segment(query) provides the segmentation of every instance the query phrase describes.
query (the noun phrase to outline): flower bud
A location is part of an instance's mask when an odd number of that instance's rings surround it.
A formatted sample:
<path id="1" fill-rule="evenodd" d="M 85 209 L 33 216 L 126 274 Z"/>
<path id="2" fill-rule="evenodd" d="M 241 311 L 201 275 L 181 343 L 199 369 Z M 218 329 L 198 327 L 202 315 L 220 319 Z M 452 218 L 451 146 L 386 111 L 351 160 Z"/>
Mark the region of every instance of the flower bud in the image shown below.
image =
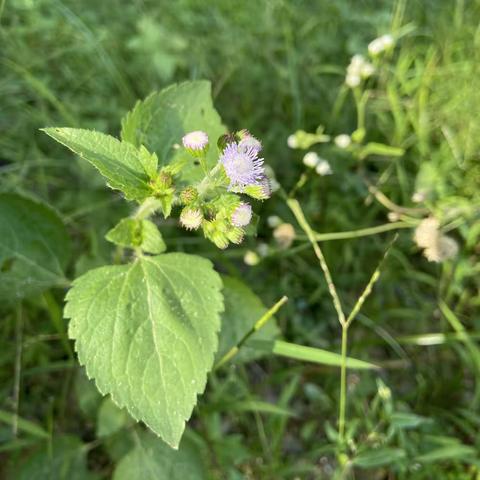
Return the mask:
<path id="1" fill-rule="evenodd" d="M 203 220 L 203 216 L 202 212 L 198 209 L 192 209 L 187 207 L 182 210 L 180 217 L 180 224 L 188 230 L 197 230 L 201 225 Z"/>
<path id="2" fill-rule="evenodd" d="M 227 237 L 228 227 L 225 221 L 216 217 L 214 220 L 204 221 L 202 225 L 205 237 L 212 241 L 217 247 L 223 249 L 227 248 L 229 241 Z"/>
<path id="3" fill-rule="evenodd" d="M 308 152 L 304 155 L 303 160 L 304 165 L 310 168 L 315 168 L 318 164 L 320 160 L 320 159 L 319 155 L 315 152 L 312 151 Z"/>
<path id="4" fill-rule="evenodd" d="M 334 142 L 336 146 L 342 149 L 344 149 L 348 148 L 351 144 L 351 137 L 347 134 L 340 134 L 334 138 Z"/>
<path id="5" fill-rule="evenodd" d="M 244 186 L 243 193 L 255 199 L 260 200 L 264 200 L 270 198 L 271 192 L 270 185 L 268 179 L 265 178 L 261 184 L 255 184 Z"/>
<path id="6" fill-rule="evenodd" d="M 186 187 L 180 194 L 180 199 L 182 203 L 187 205 L 197 200 L 198 196 L 198 193 L 196 189 L 192 187 Z"/>
<path id="7" fill-rule="evenodd" d="M 187 134 L 182 138 L 182 143 L 189 153 L 196 157 L 204 156 L 208 149 L 209 143 L 208 135 L 204 132 L 199 130 L 198 131 L 194 131 Z"/>
<path id="8" fill-rule="evenodd" d="M 252 208 L 249 204 L 243 203 L 236 207 L 231 216 L 231 222 L 234 226 L 239 227 L 243 227 L 247 226 L 250 222 L 252 218 Z"/>
<path id="9" fill-rule="evenodd" d="M 232 133 L 229 133 L 222 135 L 218 138 L 217 143 L 219 150 L 223 151 L 226 147 L 228 145 L 232 143 L 235 143 L 236 141 L 235 135 L 231 134 Z"/>
<path id="10" fill-rule="evenodd" d="M 229 229 L 226 235 L 229 241 L 235 244 L 239 244 L 243 241 L 244 237 L 244 232 L 242 228 L 236 227 L 232 227 L 234 228 Z"/>

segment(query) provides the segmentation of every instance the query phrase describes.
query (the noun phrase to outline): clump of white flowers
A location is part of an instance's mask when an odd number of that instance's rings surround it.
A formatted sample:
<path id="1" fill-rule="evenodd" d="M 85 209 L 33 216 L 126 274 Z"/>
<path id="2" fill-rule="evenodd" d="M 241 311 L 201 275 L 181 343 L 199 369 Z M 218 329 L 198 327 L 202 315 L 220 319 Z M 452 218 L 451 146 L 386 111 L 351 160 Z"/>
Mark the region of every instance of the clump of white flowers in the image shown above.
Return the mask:
<path id="1" fill-rule="evenodd" d="M 368 51 L 371 56 L 375 57 L 386 51 L 391 50 L 395 43 L 393 36 L 389 34 L 385 34 L 375 39 L 369 43 L 368 47 Z"/>
<path id="2" fill-rule="evenodd" d="M 303 158 L 303 163 L 308 167 L 314 169 L 318 175 L 323 176 L 332 174 L 332 170 L 330 165 L 328 161 L 322 158 L 315 152 L 307 152 Z"/>
<path id="3" fill-rule="evenodd" d="M 375 71 L 375 69 L 373 65 L 361 55 L 357 54 L 352 57 L 349 66 L 348 64 L 345 80 L 345 84 L 350 88 L 354 88 L 359 86 L 362 81 L 372 76 Z"/>
<path id="4" fill-rule="evenodd" d="M 452 237 L 442 234 L 440 230 L 440 222 L 434 217 L 428 217 L 420 222 L 420 223 L 415 230 L 414 237 L 415 242 L 423 251 L 424 256 L 431 262 L 440 262 L 455 257 L 458 252 L 458 244 Z"/>

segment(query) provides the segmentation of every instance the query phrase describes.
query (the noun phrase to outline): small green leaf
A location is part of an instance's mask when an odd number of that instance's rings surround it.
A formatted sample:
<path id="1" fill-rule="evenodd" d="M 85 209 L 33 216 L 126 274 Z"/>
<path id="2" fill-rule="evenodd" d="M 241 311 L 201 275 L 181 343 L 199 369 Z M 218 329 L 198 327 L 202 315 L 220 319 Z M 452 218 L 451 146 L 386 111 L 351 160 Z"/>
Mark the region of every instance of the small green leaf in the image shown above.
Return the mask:
<path id="1" fill-rule="evenodd" d="M 158 162 L 158 158 L 155 153 L 151 153 L 141 144 L 139 151 L 139 157 L 142 164 L 144 168 L 145 172 L 149 177 L 150 179 L 154 179 L 157 174 Z"/>
<path id="2" fill-rule="evenodd" d="M 194 161 L 183 149 L 175 150 L 174 146 L 181 143 L 181 139 L 186 133 L 196 130 L 203 130 L 208 134 L 210 141 L 210 146 L 207 156 L 207 165 L 210 169 L 217 163 L 219 154 L 215 145 L 216 139 L 226 131 L 217 112 L 212 103 L 210 81 L 191 81 L 172 85 L 159 92 L 154 93 L 142 101 L 137 102 L 133 110 L 126 115 L 122 121 L 122 130 L 121 137 L 125 142 L 129 142 L 138 147 L 144 145 L 151 152 L 156 152 L 161 165 L 173 162 L 186 162 L 186 166 L 181 170 L 182 179 L 186 182 L 192 182 L 200 180 L 203 175 L 202 169 Z"/>
<path id="3" fill-rule="evenodd" d="M 221 359 L 227 352 L 239 342 L 242 338 L 253 326 L 257 320 L 263 316 L 268 309 L 263 304 L 257 295 L 246 285 L 241 281 L 233 277 L 223 276 L 225 311 L 222 316 L 222 326 L 219 341 L 219 347 L 217 355 L 217 360 Z M 260 340 L 272 340 L 280 333 L 274 317 L 263 327 L 250 338 Z M 264 352 L 247 348 L 242 350 L 234 357 L 234 361 L 244 362 L 253 360 L 264 355 Z"/>
<path id="4" fill-rule="evenodd" d="M 139 248 L 146 253 L 159 254 L 166 250 L 166 246 L 158 229 L 154 223 L 148 220 L 142 220 L 134 218 L 124 218 L 117 225 L 106 234 L 105 238 L 109 241 L 117 245 L 134 249 Z"/>
<path id="5" fill-rule="evenodd" d="M 276 341 L 254 340 L 250 340 L 245 344 L 249 347 L 262 351 L 294 359 L 327 365 L 341 367 L 342 358 L 340 354 L 327 351 L 322 349 L 299 345 L 277 340 Z M 373 364 L 347 356 L 346 366 L 351 369 L 378 369 L 379 367 Z"/>
<path id="6" fill-rule="evenodd" d="M 53 286 L 65 285 L 67 281 L 63 273 L 70 255 L 70 241 L 66 230 L 61 220 L 55 212 L 45 205 L 24 197 L 14 194 L 0 194 L 0 304 L 11 303 L 29 296 L 36 295 Z"/>
<path id="7" fill-rule="evenodd" d="M 115 404 L 109 397 L 103 398 L 103 400 L 98 412 L 97 425 L 97 431 L 96 433 L 99 438 L 111 435 L 119 431 L 131 422 L 131 418 L 125 410 L 118 407 Z"/>
<path id="8" fill-rule="evenodd" d="M 56 140 L 93 165 L 107 180 L 107 185 L 114 189 L 122 191 L 127 199 L 141 201 L 150 196 L 151 190 L 148 183 L 150 179 L 145 170 L 144 163 L 146 154 L 141 154 L 139 149 L 135 148 L 131 143 L 121 142 L 114 137 L 99 132 L 81 129 L 67 128 L 46 128 L 42 130 Z"/>
<path id="9" fill-rule="evenodd" d="M 372 468 L 387 465 L 406 459 L 406 453 L 404 450 L 397 448 L 392 448 L 384 447 L 386 448 L 381 448 L 360 454 L 354 458 L 352 462 L 355 466 L 363 468 Z"/>
<path id="10" fill-rule="evenodd" d="M 151 434 L 146 432 L 138 436 L 137 446 L 119 462 L 114 472 L 113 480 L 204 480 L 208 478 L 205 466 L 195 444 L 187 438 L 183 439 L 178 451 L 171 449 L 159 439 Z"/>
<path id="11" fill-rule="evenodd" d="M 70 319 L 69 336 L 74 340 L 80 363 L 86 367 L 87 375 L 94 379 L 100 392 L 111 395 L 114 402 L 121 408 L 125 407 L 134 418 L 142 421 L 174 448 L 178 447 L 185 425 L 191 414 L 199 393 L 203 392 L 217 347 L 223 301 L 221 293 L 222 281 L 208 260 L 192 255 L 173 253 L 159 256 L 138 258 L 132 264 L 101 267 L 90 271 L 76 280 L 67 297 L 65 316 Z"/>

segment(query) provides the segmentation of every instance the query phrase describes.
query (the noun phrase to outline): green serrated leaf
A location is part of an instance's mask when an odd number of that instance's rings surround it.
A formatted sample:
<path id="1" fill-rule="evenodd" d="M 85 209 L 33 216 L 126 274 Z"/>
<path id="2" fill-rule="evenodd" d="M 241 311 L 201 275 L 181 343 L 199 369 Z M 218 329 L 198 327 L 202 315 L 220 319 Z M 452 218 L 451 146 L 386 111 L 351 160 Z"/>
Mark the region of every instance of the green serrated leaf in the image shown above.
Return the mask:
<path id="1" fill-rule="evenodd" d="M 113 480 L 204 480 L 208 478 L 205 466 L 195 444 L 187 438 L 183 439 L 178 451 L 173 450 L 160 440 L 151 434 L 146 432 L 138 436 L 137 446 L 121 460 L 114 471 Z"/>
<path id="2" fill-rule="evenodd" d="M 155 153 L 151 153 L 141 144 L 139 151 L 139 157 L 142 164 L 144 168 L 145 172 L 149 177 L 150 179 L 154 179 L 157 174 L 158 162 L 158 158 Z"/>
<path id="3" fill-rule="evenodd" d="M 215 145 L 216 139 L 226 131 L 217 112 L 212 103 L 210 81 L 191 81 L 172 85 L 161 91 L 153 94 L 136 104 L 132 111 L 127 114 L 122 121 L 122 130 L 121 137 L 124 141 L 129 142 L 138 147 L 144 145 L 151 152 L 156 152 L 161 165 L 184 160 L 187 154 L 187 163 L 181 173 L 182 179 L 187 182 L 199 181 L 203 176 L 202 170 L 183 149 L 177 150 L 173 148 L 175 144 L 181 144 L 181 140 L 184 134 L 196 130 L 203 130 L 209 135 L 211 147 L 207 155 L 207 166 L 211 168 L 218 162 L 218 151 Z"/>
<path id="4" fill-rule="evenodd" d="M 85 366 L 88 376 L 95 379 L 98 389 L 104 394 L 111 394 L 113 400 L 121 408 L 125 407 L 134 418 L 142 421 L 174 448 L 178 447 L 185 425 L 191 414 L 198 395 L 204 391 L 208 372 L 212 367 L 217 346 L 220 323 L 219 313 L 223 310 L 222 285 L 221 279 L 208 260 L 192 255 L 172 253 L 154 257 L 142 257 L 128 265 L 106 266 L 91 271 L 76 280 L 67 297 L 65 316 L 70 319 L 69 335 L 74 340 L 80 363 Z"/>
<path id="5" fill-rule="evenodd" d="M 99 132 L 81 129 L 67 128 L 46 128 L 42 130 L 56 140 L 93 165 L 107 180 L 107 185 L 111 188 L 122 191 L 127 199 L 141 201 L 148 197 L 152 193 L 149 184 L 149 177 L 145 171 L 144 160 L 139 150 L 130 143 L 120 141 L 114 137 Z"/>
<path id="6" fill-rule="evenodd" d="M 124 218 L 112 229 L 106 234 L 105 238 L 109 241 L 117 245 L 134 249 L 139 248 L 146 253 L 159 254 L 166 250 L 166 246 L 161 234 L 155 224 L 149 220 L 144 220 L 133 218 Z"/>
<path id="7" fill-rule="evenodd" d="M 38 294 L 53 286 L 65 285 L 67 281 L 63 273 L 70 255 L 70 241 L 66 230 L 61 220 L 55 212 L 45 205 L 16 194 L 0 194 L 0 304 L 12 303 L 26 297 Z"/>
<path id="8" fill-rule="evenodd" d="M 257 320 L 263 316 L 268 309 L 263 304 L 259 297 L 246 285 L 241 281 L 235 278 L 226 276 L 222 276 L 224 286 L 223 295 L 224 293 L 225 310 L 222 316 L 222 326 L 219 341 L 219 347 L 217 355 L 217 360 L 221 359 L 227 352 L 231 348 L 237 344 L 242 338 L 253 326 Z M 263 327 L 250 338 L 260 340 L 271 340 L 278 336 L 279 330 L 276 324 L 276 320 L 273 318 Z M 256 350 L 247 348 L 242 350 L 234 357 L 234 361 L 246 362 L 251 361 L 264 355 L 266 353 Z"/>

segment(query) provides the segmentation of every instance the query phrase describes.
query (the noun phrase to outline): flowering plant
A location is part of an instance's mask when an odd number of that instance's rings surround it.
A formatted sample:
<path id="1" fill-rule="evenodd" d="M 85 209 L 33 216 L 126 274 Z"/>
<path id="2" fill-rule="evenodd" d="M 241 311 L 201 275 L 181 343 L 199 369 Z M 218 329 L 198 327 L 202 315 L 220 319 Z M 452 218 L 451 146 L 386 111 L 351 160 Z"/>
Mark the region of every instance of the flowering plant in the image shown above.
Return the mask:
<path id="1" fill-rule="evenodd" d="M 122 263 L 93 269 L 76 279 L 67 295 L 65 316 L 70 319 L 69 336 L 74 340 L 80 362 L 103 394 L 109 394 L 118 406 L 125 407 L 135 419 L 141 420 L 170 445 L 177 448 L 198 394 L 204 391 L 208 373 L 212 368 L 219 341 L 220 315 L 224 308 L 224 297 L 236 284 L 222 279 L 209 260 L 186 253 L 164 253 L 167 247 L 154 216 L 160 212 L 165 219 L 178 214 L 179 225 L 188 230 L 201 230 L 206 238 L 222 249 L 242 241 L 253 216 L 253 209 L 248 199 L 264 200 L 270 196 L 269 183 L 265 173 L 260 142 L 246 130 L 227 134 L 211 102 L 210 85 L 206 82 L 189 82 L 170 87 L 138 103 L 122 122 L 121 140 L 95 131 L 67 128 L 45 128 L 45 132 L 94 166 L 105 177 L 108 186 L 123 193 L 125 199 L 138 203 L 131 216 L 121 219 L 105 238 L 127 253 Z M 245 285 L 241 290 L 251 295 Z"/>

